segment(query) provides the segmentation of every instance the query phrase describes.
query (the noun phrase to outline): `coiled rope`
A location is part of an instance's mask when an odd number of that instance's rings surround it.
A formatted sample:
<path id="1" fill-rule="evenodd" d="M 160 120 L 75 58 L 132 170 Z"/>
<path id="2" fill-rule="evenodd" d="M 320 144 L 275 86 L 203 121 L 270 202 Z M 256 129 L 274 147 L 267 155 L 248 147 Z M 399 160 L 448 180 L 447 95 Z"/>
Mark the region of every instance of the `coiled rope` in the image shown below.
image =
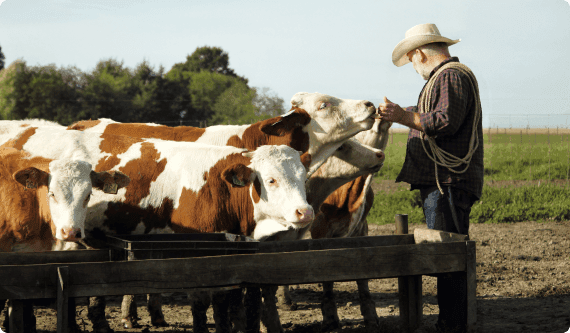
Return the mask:
<path id="1" fill-rule="evenodd" d="M 434 162 L 436 182 L 440 192 L 443 196 L 444 193 L 439 182 L 437 165 L 447 168 L 451 172 L 459 174 L 466 172 L 469 167 L 472 157 L 479 145 L 479 140 L 477 128 L 482 112 L 478 84 L 474 74 L 468 67 L 458 62 L 449 62 L 441 67 L 429 80 L 420 99 L 420 113 L 427 113 L 431 111 L 430 108 L 433 91 L 433 87 L 438 77 L 442 71 L 451 68 L 456 69 L 467 75 L 472 88 L 472 91 L 476 101 L 475 115 L 473 121 L 471 137 L 469 143 L 469 150 L 465 157 L 461 158 L 455 156 L 438 147 L 434 138 L 430 137 L 423 132 L 421 134 L 422 139 L 427 139 L 432 155 L 425 146 L 425 140 L 422 140 L 422 145 L 428 157 Z M 458 168 L 465 163 L 465 168 L 461 170 L 456 170 L 453 168 Z"/>

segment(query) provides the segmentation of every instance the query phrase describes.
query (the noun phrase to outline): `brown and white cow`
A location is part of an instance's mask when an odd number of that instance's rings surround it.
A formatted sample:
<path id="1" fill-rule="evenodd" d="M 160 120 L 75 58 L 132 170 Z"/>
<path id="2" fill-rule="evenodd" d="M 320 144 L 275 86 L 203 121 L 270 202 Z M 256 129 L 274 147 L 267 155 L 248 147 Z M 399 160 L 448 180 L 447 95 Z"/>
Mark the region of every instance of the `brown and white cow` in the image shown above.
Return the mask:
<path id="1" fill-rule="evenodd" d="M 384 161 L 385 156 L 382 151 L 386 147 L 391 124 L 377 119 L 372 129 L 360 133 L 354 138 L 346 142 L 333 156 L 329 158 L 307 182 L 307 196 L 308 200 L 318 212 L 313 223 L 309 226 L 311 238 L 323 238 L 361 236 L 367 235 L 367 224 L 366 217 L 372 205 L 374 196 L 370 188 L 371 176 L 379 171 Z M 357 281 L 362 309 L 366 323 L 377 323 L 377 318 L 368 288 L 367 281 Z M 263 321 L 269 333 L 282 331 L 275 304 L 266 302 L 263 315 Z M 329 323 L 336 313 L 336 306 L 330 301 L 332 293 L 332 283 L 324 286 L 323 328 L 327 328 L 334 326 Z M 291 231 L 274 235 L 271 240 L 296 240 L 303 236 L 304 229 L 300 233 Z M 280 300 L 284 305 L 293 308 L 297 307 L 291 300 L 287 286 L 283 286 L 280 291 Z M 272 302 L 274 298 L 267 295 L 264 299 Z M 374 161 L 381 162 L 376 165 L 371 165 Z"/>
<path id="2" fill-rule="evenodd" d="M 120 173 L 110 172 L 94 172 L 88 162 L 73 160 L 56 160 L 32 155 L 27 152 L 5 147 L 0 149 L 0 231 L 0 252 L 22 252 L 51 250 L 55 240 L 76 241 L 85 237 L 85 221 L 88 203 L 92 194 L 92 188 L 103 189 L 112 186 L 125 187 L 130 179 Z"/>
<path id="3" fill-rule="evenodd" d="M 0 148 L 0 252 L 34 252 L 51 250 L 56 240 L 65 241 L 77 241 L 85 236 L 84 225 L 88 204 L 94 187 L 102 190 L 110 186 L 125 187 L 130 179 L 120 173 L 94 172 L 88 162 L 72 160 L 56 160 L 40 157 L 12 148 Z M 30 318 L 31 308 L 27 307 L 26 315 Z M 5 300 L 0 300 L 0 311 L 4 306 Z"/>
<path id="4" fill-rule="evenodd" d="M 252 150 L 262 145 L 274 145 L 285 144 L 310 155 L 311 163 L 308 172 L 309 176 L 348 139 L 360 132 L 370 129 L 374 122 L 375 107 L 370 101 L 343 99 L 319 93 L 308 93 L 302 92 L 294 95 L 291 100 L 292 109 L 286 114 L 249 125 L 222 125 L 200 128 L 181 126 L 175 128 L 153 124 L 119 123 L 106 119 L 78 122 L 68 128 L 72 129 L 144 138 L 155 138 L 176 141 L 186 141 L 223 146 L 227 145 L 246 148 Z"/>

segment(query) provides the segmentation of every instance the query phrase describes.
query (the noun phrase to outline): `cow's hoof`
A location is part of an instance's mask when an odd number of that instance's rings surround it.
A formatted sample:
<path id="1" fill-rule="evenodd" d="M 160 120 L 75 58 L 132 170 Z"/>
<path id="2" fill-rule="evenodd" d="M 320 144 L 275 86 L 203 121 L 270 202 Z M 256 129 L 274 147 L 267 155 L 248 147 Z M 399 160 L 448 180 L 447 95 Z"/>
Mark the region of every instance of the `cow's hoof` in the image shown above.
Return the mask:
<path id="1" fill-rule="evenodd" d="M 139 325 L 137 320 L 131 317 L 126 317 L 128 318 L 123 318 L 121 321 L 123 328 L 128 329 L 136 328 L 140 328 L 142 326 L 140 325 Z"/>
<path id="2" fill-rule="evenodd" d="M 163 319 L 165 318 L 158 318 L 156 319 L 151 321 L 152 326 L 157 327 L 167 327 L 170 325 Z"/>

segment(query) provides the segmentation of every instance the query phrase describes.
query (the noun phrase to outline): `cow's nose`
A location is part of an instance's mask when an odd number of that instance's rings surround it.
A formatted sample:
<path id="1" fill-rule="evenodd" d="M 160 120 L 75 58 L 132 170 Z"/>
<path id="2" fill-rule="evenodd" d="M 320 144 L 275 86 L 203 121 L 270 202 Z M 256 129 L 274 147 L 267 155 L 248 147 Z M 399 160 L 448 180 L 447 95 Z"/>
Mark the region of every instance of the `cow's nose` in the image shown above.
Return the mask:
<path id="1" fill-rule="evenodd" d="M 367 101 L 363 104 L 367 107 L 371 107 L 375 108 L 373 103 L 369 101 Z"/>
<path id="2" fill-rule="evenodd" d="M 314 218 L 314 212 L 312 208 L 310 207 L 308 208 L 301 208 L 296 210 L 296 215 L 300 222 L 305 222 L 312 221 Z"/>
<path id="3" fill-rule="evenodd" d="M 385 158 L 385 154 L 381 151 L 379 152 L 377 152 L 376 155 L 379 160 L 384 160 Z"/>
<path id="4" fill-rule="evenodd" d="M 82 238 L 81 228 L 62 228 L 61 230 L 62 238 L 63 240 L 68 241 L 76 241 Z"/>

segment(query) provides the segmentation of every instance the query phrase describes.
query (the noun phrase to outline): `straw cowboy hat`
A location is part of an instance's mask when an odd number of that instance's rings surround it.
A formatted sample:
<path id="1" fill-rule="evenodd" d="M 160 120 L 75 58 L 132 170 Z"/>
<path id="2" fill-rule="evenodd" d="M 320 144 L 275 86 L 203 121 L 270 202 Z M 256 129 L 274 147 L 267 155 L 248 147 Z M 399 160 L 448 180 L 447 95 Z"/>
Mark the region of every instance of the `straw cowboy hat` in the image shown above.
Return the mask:
<path id="1" fill-rule="evenodd" d="M 435 24 L 420 24 L 408 30 L 405 34 L 405 38 L 397 44 L 392 53 L 392 62 L 398 67 L 410 62 L 407 56 L 407 53 L 419 47 L 430 43 L 443 42 L 447 43 L 448 46 L 458 43 L 461 39 L 452 40 L 442 36 Z"/>

